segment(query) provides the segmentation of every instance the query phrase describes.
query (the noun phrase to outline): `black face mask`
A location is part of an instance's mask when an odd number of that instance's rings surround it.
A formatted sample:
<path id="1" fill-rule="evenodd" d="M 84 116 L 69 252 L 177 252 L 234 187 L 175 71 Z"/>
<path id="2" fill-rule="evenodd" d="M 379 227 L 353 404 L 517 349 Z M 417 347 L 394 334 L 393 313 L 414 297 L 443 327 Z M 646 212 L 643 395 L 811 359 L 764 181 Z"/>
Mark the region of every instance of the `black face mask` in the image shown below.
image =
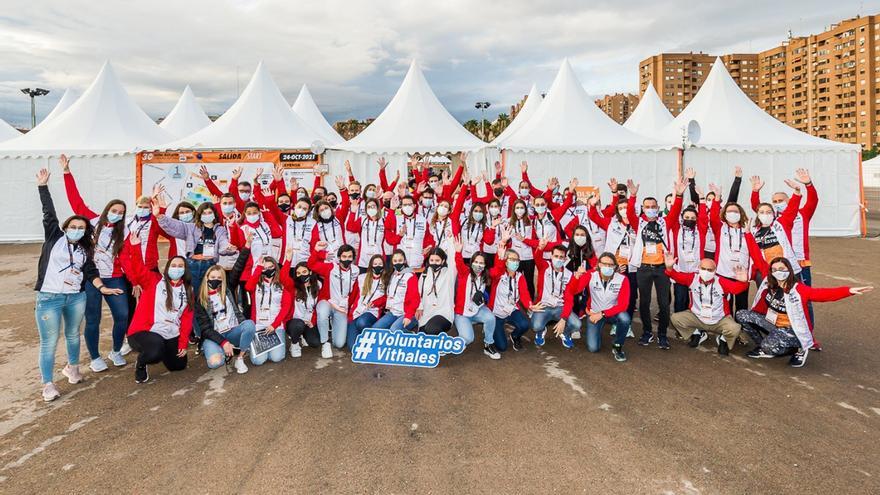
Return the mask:
<path id="1" fill-rule="evenodd" d="M 407 264 L 405 263 L 394 263 L 393 266 L 394 270 L 399 272 L 401 271 L 407 267 Z"/>
<path id="2" fill-rule="evenodd" d="M 340 266 L 344 267 L 342 268 L 347 268 L 352 264 L 353 260 L 349 259 L 345 260 L 339 260 Z"/>
<path id="3" fill-rule="evenodd" d="M 387 209 L 390 209 L 391 205 L 391 201 L 390 200 L 387 200 L 383 201 L 383 207 Z"/>
<path id="4" fill-rule="evenodd" d="M 309 282 L 311 276 L 309 275 L 299 275 L 296 277 L 299 282 L 304 284 L 308 282 Z"/>
<path id="5" fill-rule="evenodd" d="M 267 278 L 271 278 L 275 275 L 276 271 L 275 267 L 270 269 L 263 269 L 262 275 Z"/>
<path id="6" fill-rule="evenodd" d="M 317 202 L 323 199 L 323 195 L 317 194 L 315 194 L 312 199 L 313 199 L 313 202 Z"/>
<path id="7" fill-rule="evenodd" d="M 334 201 L 329 201 L 328 203 L 331 207 L 335 209 L 337 206 L 337 201 L 333 200 Z"/>
<path id="8" fill-rule="evenodd" d="M 281 203 L 283 204 L 279 204 L 278 207 L 282 212 L 286 213 L 290 210 L 291 206 L 289 203 Z"/>
<path id="9" fill-rule="evenodd" d="M 435 264 L 431 263 L 433 264 L 429 264 L 429 267 L 433 269 L 435 272 L 439 271 L 442 267 L 443 266 L 441 262 L 441 264 Z"/>
<path id="10" fill-rule="evenodd" d="M 220 288 L 222 284 L 222 280 L 218 280 L 214 279 L 216 280 L 208 280 L 207 283 L 208 287 L 213 290 L 216 290 Z"/>
<path id="11" fill-rule="evenodd" d="M 498 187 L 493 189 L 494 194 L 496 197 L 500 197 L 502 196 L 504 192 L 504 188 Z"/>
<path id="12" fill-rule="evenodd" d="M 349 196 L 351 200 L 358 200 L 360 197 L 360 193 L 350 193 Z"/>
<path id="13" fill-rule="evenodd" d="M 375 275 L 379 275 L 384 271 L 384 267 L 378 266 L 373 266 L 372 269 L 373 274 Z"/>
<path id="14" fill-rule="evenodd" d="M 692 229 L 696 227 L 697 220 L 683 220 L 682 224 L 686 227 L 690 229 Z"/>

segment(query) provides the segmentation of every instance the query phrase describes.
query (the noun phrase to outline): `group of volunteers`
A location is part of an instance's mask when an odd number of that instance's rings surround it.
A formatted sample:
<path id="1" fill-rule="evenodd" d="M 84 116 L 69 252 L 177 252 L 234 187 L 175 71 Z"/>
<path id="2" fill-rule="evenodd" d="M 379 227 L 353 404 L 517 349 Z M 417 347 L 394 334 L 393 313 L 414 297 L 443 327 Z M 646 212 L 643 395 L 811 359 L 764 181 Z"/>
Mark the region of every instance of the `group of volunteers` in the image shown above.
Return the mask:
<path id="1" fill-rule="evenodd" d="M 642 331 L 637 344 L 669 349 L 668 326 L 695 348 L 714 335 L 718 353 L 726 356 L 738 342 L 753 342 L 750 359 L 790 355 L 791 366 L 804 366 L 809 351 L 822 349 L 814 335 L 812 303 L 867 293 L 872 287 L 812 288 L 808 230 L 819 199 L 807 170 L 798 170 L 787 191 L 762 198 L 763 180 L 752 176 L 748 210 L 738 202 L 742 176 L 739 167 L 726 198 L 715 184 L 701 191 L 690 168 L 663 200 L 638 196 L 639 184 L 610 180 L 612 202 L 602 205 L 599 195 L 579 196 L 577 178 L 564 187 L 553 177 L 542 191 L 530 182 L 527 163 L 521 163 L 521 180 L 510 185 L 499 162 L 492 180 L 467 174 L 465 154 L 454 174 L 438 174 L 414 157 L 409 179 L 387 180 L 385 159 L 378 160 L 379 185 L 358 183 L 346 161 L 347 177 L 336 177 L 336 192 L 328 191 L 319 175 L 310 191 L 295 180 L 285 181 L 281 166 L 246 182 L 236 167 L 227 191 L 221 191 L 204 165 L 198 173 L 215 199 L 196 205 L 183 200 L 173 205 L 160 185 L 131 204 L 117 198 L 95 211 L 80 194 L 66 156 L 60 160 L 67 200 L 75 215 L 60 221 L 48 188 L 50 174 L 45 168 L 37 174 L 45 234 L 38 270 L 35 317 L 39 336 L 43 400 L 52 401 L 61 395 L 53 383 L 54 353 L 63 327 L 68 360 L 61 373 L 73 384 L 82 381 L 79 365 L 81 323 L 93 373 L 126 364 L 126 354 L 136 352 L 135 379 L 139 384 L 149 380 L 148 366 L 162 362 L 170 372 L 186 369 L 191 344 L 211 369 L 231 364 L 237 373 L 246 373 L 249 366 L 301 357 L 304 347 L 320 349 L 322 359 L 333 357 L 332 347 L 351 349 L 364 328 L 378 328 L 435 334 L 453 332 L 470 344 L 475 340 L 475 323 L 481 327 L 484 355 L 497 360 L 507 349 L 522 350 L 526 338 L 540 348 L 551 335 L 568 349 L 581 334 L 590 353 L 601 350 L 604 325 L 611 326 L 613 359 L 626 362 L 624 344 L 632 329 L 637 302 Z M 104 301 L 112 319 L 112 348 L 102 357 L 98 340 Z M 277 343 L 268 350 L 256 352 L 253 343 L 266 337 Z M 753 301 L 747 300 L 751 281 L 758 286 Z M 651 316 L 653 296 L 659 309 L 656 319 Z"/>

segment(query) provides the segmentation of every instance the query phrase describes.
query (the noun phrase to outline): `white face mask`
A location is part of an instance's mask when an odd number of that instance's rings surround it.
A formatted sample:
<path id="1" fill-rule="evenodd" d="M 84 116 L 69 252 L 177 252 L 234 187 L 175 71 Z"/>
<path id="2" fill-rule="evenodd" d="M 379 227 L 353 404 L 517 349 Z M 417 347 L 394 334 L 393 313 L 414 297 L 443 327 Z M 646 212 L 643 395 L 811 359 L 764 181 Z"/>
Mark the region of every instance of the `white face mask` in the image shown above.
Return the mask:
<path id="1" fill-rule="evenodd" d="M 786 270 L 778 270 L 772 272 L 772 276 L 778 281 L 782 281 L 786 280 L 789 276 L 790 272 Z"/>
<path id="2" fill-rule="evenodd" d="M 529 195 L 530 191 L 530 189 L 526 188 L 522 188 L 518 191 L 520 192 L 520 196 L 525 197 Z"/>
<path id="3" fill-rule="evenodd" d="M 500 208 L 496 207 L 490 207 L 488 210 L 491 216 L 496 217 L 500 214 Z"/>
<path id="4" fill-rule="evenodd" d="M 701 279 L 703 282 L 707 282 L 711 281 L 714 277 L 715 273 L 711 271 L 703 269 L 699 269 L 699 275 Z"/>
<path id="5" fill-rule="evenodd" d="M 378 209 L 375 207 L 371 207 L 373 206 L 369 207 L 366 210 L 367 215 L 371 217 L 375 217 L 378 213 Z"/>
<path id="6" fill-rule="evenodd" d="M 328 219 L 332 218 L 333 214 L 332 210 L 328 209 L 323 209 L 319 214 L 321 218 L 325 220 L 330 220 Z"/>
<path id="7" fill-rule="evenodd" d="M 725 213 L 725 219 L 730 223 L 739 223 L 741 219 L 741 216 L 739 212 L 735 211 L 728 211 L 726 212 Z"/>
<path id="8" fill-rule="evenodd" d="M 441 205 L 437 207 L 437 213 L 440 217 L 444 217 L 449 214 L 449 209 L 446 205 Z"/>
<path id="9" fill-rule="evenodd" d="M 774 219 L 774 214 L 762 213 L 758 214 L 758 218 L 762 225 L 766 227 L 766 226 L 770 226 L 773 223 Z"/>
<path id="10" fill-rule="evenodd" d="M 370 198 L 375 198 L 375 194 L 376 195 L 374 190 L 367 190 L 365 193 L 365 197 L 369 199 Z"/>
<path id="11" fill-rule="evenodd" d="M 547 207 L 545 206 L 535 206 L 535 212 L 540 215 L 542 215 L 547 211 Z"/>
<path id="12" fill-rule="evenodd" d="M 414 211 L 414 207 L 411 205 L 405 205 L 401 207 L 401 209 L 404 214 L 404 215 L 408 216 L 412 215 Z"/>
<path id="13" fill-rule="evenodd" d="M 583 246 L 586 244 L 587 240 L 586 236 L 578 235 L 577 236 L 573 236 L 573 239 L 575 243 L 579 246 Z"/>
<path id="14" fill-rule="evenodd" d="M 521 217 L 525 215 L 525 209 L 521 207 L 519 207 L 514 210 L 517 217 Z"/>
<path id="15" fill-rule="evenodd" d="M 294 209 L 294 213 L 297 218 L 301 218 L 305 216 L 306 215 L 308 210 L 304 208 L 303 208 L 298 207 Z"/>
<path id="16" fill-rule="evenodd" d="M 241 192 L 240 191 L 239 196 L 242 201 L 248 201 L 251 197 L 251 193 L 249 192 Z"/>

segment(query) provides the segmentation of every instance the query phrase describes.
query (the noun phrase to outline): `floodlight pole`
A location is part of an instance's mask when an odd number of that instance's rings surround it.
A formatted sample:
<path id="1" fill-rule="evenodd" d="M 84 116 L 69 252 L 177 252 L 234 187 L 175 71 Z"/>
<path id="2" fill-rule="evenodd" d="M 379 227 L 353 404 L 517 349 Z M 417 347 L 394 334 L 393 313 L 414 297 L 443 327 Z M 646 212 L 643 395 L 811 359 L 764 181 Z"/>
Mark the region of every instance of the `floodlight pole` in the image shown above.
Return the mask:
<path id="1" fill-rule="evenodd" d="M 481 110 L 481 139 L 485 141 L 486 139 L 484 127 L 485 121 L 485 109 L 490 108 L 490 102 L 476 102 L 475 107 L 476 108 Z"/>
<path id="2" fill-rule="evenodd" d="M 35 105 L 35 97 L 47 95 L 50 91 L 45 89 L 39 88 L 24 88 L 20 91 L 30 97 L 31 115 L 31 130 L 36 126 Z"/>

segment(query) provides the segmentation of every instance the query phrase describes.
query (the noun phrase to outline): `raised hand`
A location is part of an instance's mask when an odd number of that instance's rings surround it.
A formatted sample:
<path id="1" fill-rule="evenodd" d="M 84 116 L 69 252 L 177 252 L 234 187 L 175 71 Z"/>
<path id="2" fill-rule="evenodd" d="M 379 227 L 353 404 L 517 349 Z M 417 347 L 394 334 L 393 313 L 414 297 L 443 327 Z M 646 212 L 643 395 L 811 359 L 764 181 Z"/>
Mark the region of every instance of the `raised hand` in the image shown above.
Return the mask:
<path id="1" fill-rule="evenodd" d="M 570 180 L 569 185 L 569 190 L 573 195 L 576 191 L 577 186 L 578 188 L 579 183 L 578 179 L 575 177 Z"/>
<path id="2" fill-rule="evenodd" d="M 232 179 L 237 180 L 240 178 L 243 172 L 243 168 L 242 166 L 238 166 L 233 169 L 232 174 Z"/>
<path id="3" fill-rule="evenodd" d="M 735 166 L 735 177 L 741 178 L 743 173 L 742 169 L 739 165 Z"/>
<path id="4" fill-rule="evenodd" d="M 463 248 L 463 244 L 461 240 L 460 236 L 456 237 L 453 237 L 453 245 L 455 249 L 456 252 L 461 253 L 461 252 Z"/>
<path id="5" fill-rule="evenodd" d="M 494 170 L 496 173 L 496 175 L 502 173 L 502 166 L 500 161 L 496 161 L 494 164 Z"/>
<path id="6" fill-rule="evenodd" d="M 637 196 L 637 195 L 640 185 L 635 183 L 630 179 L 628 179 L 627 182 L 627 187 L 630 194 L 630 196 L 634 197 Z"/>
<path id="7" fill-rule="evenodd" d="M 710 192 L 714 193 L 715 195 L 716 200 L 720 201 L 721 197 L 721 190 L 719 186 L 711 182 L 708 186 Z"/>
<path id="8" fill-rule="evenodd" d="M 759 191 L 763 188 L 764 184 L 764 181 L 757 175 L 750 177 L 750 183 L 751 181 L 753 191 Z"/>
<path id="9" fill-rule="evenodd" d="M 387 165 L 387 163 L 384 157 L 385 156 L 381 157 L 377 160 L 377 163 L 380 169 L 384 169 Z"/>
<path id="10" fill-rule="evenodd" d="M 210 175 L 206 165 L 205 166 L 204 164 L 199 167 L 198 174 L 201 179 L 206 180 L 206 181 L 210 179 Z"/>
<path id="11" fill-rule="evenodd" d="M 58 161 L 62 168 L 62 170 L 64 174 L 68 174 L 70 173 L 69 164 L 70 163 L 69 159 L 65 154 L 61 154 Z"/>
<path id="12" fill-rule="evenodd" d="M 264 171 L 263 167 L 258 167 L 256 170 L 254 178 L 254 187 L 257 187 L 256 184 L 257 183 L 259 178 L 263 175 Z"/>
<path id="13" fill-rule="evenodd" d="M 50 177 L 50 173 L 47 168 L 41 168 L 36 175 L 38 186 L 46 186 L 48 183 Z"/>
<path id="14" fill-rule="evenodd" d="M 450 178 L 448 170 L 444 170 L 441 175 L 441 177 L 443 185 L 451 185 L 451 178 Z"/>
<path id="15" fill-rule="evenodd" d="M 161 212 L 161 208 L 160 203 L 158 199 L 158 197 L 153 197 L 150 202 L 152 215 L 155 217 L 159 216 Z"/>
<path id="16" fill-rule="evenodd" d="M 468 156 L 468 152 L 464 151 L 463 150 L 460 154 L 460 161 L 463 167 L 464 165 L 465 167 L 467 160 Z"/>
<path id="17" fill-rule="evenodd" d="M 608 185 L 612 193 L 616 194 L 618 185 L 618 182 L 616 178 L 611 178 L 608 183 Z"/>
<path id="18" fill-rule="evenodd" d="M 348 175 L 351 176 L 353 175 L 351 165 L 349 160 L 345 160 L 344 164 L 344 168 Z"/>
<path id="19" fill-rule="evenodd" d="M 299 188 L 299 184 L 297 179 L 295 177 L 291 177 L 291 179 L 289 185 L 289 190 L 295 193 Z"/>
<path id="20" fill-rule="evenodd" d="M 344 189 L 345 187 L 344 181 L 342 176 L 335 176 L 334 180 L 337 187 L 340 190 Z"/>
<path id="21" fill-rule="evenodd" d="M 811 183 L 811 177 L 808 170 L 799 167 L 796 171 L 796 180 L 801 183 L 805 185 Z"/>
<path id="22" fill-rule="evenodd" d="M 525 160 L 521 162 L 520 167 L 521 173 L 526 173 L 528 169 L 528 165 L 526 161 Z"/>
<path id="23" fill-rule="evenodd" d="M 674 185 L 674 190 L 676 195 L 678 196 L 683 195 L 688 186 L 688 182 L 686 180 L 680 179 Z"/>
<path id="24" fill-rule="evenodd" d="M 589 206 L 594 207 L 599 203 L 600 199 L 598 195 L 593 194 L 588 198 L 588 202 Z"/>
<path id="25" fill-rule="evenodd" d="M 690 167 L 688 167 L 685 171 L 685 178 L 689 180 L 694 179 L 696 174 L 695 169 Z"/>
<path id="26" fill-rule="evenodd" d="M 277 182 L 283 180 L 283 166 L 279 163 L 274 166 L 272 174 L 273 176 L 273 180 Z"/>
<path id="27" fill-rule="evenodd" d="M 863 295 L 873 290 L 873 286 L 866 286 L 862 287 L 854 287 L 850 288 L 850 293 L 853 295 Z"/>
<path id="28" fill-rule="evenodd" d="M 789 187 L 793 189 L 796 194 L 800 194 L 801 192 L 800 183 L 797 182 L 790 179 L 785 179 L 785 181 L 784 181 Z"/>

